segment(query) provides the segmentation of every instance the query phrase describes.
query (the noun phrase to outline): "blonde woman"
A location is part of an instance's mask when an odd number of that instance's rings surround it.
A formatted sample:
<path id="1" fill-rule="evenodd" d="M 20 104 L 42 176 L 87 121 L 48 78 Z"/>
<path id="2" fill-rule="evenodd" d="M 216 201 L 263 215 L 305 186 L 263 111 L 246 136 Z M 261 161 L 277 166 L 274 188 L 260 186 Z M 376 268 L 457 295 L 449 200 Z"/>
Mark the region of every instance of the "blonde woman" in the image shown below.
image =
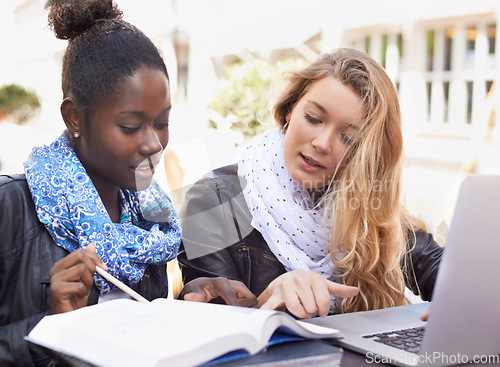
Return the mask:
<path id="1" fill-rule="evenodd" d="M 403 146 L 400 110 L 396 90 L 382 67 L 364 53 L 353 49 L 338 49 L 323 56 L 304 70 L 289 74 L 288 83 L 274 105 L 273 116 L 278 126 L 255 138 L 244 152 L 238 164 L 213 171 L 198 182 L 188 192 L 181 215 L 183 242 L 178 257 L 185 282 L 201 277 L 223 276 L 243 282 L 258 298 L 260 308 L 285 309 L 300 318 L 397 306 L 405 303 L 405 285 L 426 300 L 430 300 L 443 249 L 435 242 L 422 223 L 410 215 L 401 204 L 401 178 L 403 158 Z M 186 299 L 197 299 L 200 295 L 190 294 L 190 287 L 186 287 L 180 295 Z"/>

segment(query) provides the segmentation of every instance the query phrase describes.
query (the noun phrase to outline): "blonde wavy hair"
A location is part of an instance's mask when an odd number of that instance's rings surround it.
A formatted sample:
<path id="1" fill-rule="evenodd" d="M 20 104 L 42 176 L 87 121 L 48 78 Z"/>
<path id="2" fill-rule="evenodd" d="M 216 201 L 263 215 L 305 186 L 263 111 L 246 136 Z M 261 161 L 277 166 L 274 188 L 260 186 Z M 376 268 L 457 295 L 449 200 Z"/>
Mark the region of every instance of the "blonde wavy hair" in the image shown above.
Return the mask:
<path id="1" fill-rule="evenodd" d="M 383 308 L 405 304 L 405 261 L 409 261 L 406 255 L 409 250 L 409 236 L 414 236 L 416 230 L 426 229 L 424 223 L 411 216 L 401 204 L 401 177 L 403 165 L 403 144 L 400 109 L 396 89 L 382 67 L 365 53 L 354 49 L 342 48 L 323 55 L 315 62 L 301 71 L 290 73 L 288 83 L 274 104 L 272 111 L 275 120 L 286 134 L 287 125 L 286 116 L 314 83 L 326 77 L 333 77 L 352 89 L 363 101 L 363 116 L 359 131 L 344 157 L 332 181 L 327 186 L 321 200 L 325 210 L 333 212 L 335 218 L 332 237 L 331 254 L 335 267 L 335 273 L 340 283 L 359 287 L 360 291 L 358 297 L 338 299 L 337 312 L 342 313 Z"/>

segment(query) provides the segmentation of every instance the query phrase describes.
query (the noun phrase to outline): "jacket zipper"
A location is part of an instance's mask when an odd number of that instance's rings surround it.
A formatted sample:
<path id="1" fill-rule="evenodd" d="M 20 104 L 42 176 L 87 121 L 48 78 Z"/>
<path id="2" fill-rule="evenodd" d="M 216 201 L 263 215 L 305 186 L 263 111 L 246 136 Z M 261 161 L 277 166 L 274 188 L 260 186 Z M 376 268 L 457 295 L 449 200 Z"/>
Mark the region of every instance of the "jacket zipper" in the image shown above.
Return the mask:
<path id="1" fill-rule="evenodd" d="M 251 286 L 251 278 L 252 268 L 251 257 L 250 253 L 253 252 L 261 256 L 270 261 L 275 262 L 279 262 L 277 259 L 273 257 L 261 250 L 257 248 L 247 245 L 241 245 L 240 244 L 239 249 L 240 252 L 244 251 L 245 253 L 246 260 L 247 266 L 247 281 L 246 283 L 248 288 L 252 287 Z"/>
<path id="2" fill-rule="evenodd" d="M 47 295 L 46 297 L 48 290 L 48 283 L 44 282 L 42 282 L 42 289 L 41 310 L 45 310 L 45 308 L 47 301 Z"/>
<path id="3" fill-rule="evenodd" d="M 248 253 L 248 258 L 250 255 L 250 251 L 256 252 L 257 253 L 268 260 L 275 262 L 280 262 L 275 258 L 273 257 L 261 250 L 257 248 L 250 246 L 246 245 L 242 245 L 241 247 L 240 245 L 240 251 L 247 251 Z"/>
<path id="4" fill-rule="evenodd" d="M 246 284 L 249 289 L 251 288 L 251 264 L 250 247 L 246 245 L 242 245 L 238 247 L 240 252 L 244 251 L 245 253 L 246 263 L 247 265 Z"/>

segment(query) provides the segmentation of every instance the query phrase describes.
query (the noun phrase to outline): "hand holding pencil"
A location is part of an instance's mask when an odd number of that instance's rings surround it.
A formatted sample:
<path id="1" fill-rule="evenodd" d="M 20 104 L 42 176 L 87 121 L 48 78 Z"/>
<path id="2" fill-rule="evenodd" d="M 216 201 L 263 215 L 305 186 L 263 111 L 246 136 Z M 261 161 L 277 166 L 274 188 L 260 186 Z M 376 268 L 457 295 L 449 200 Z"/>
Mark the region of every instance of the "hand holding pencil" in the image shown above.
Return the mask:
<path id="1" fill-rule="evenodd" d="M 96 248 L 94 243 L 90 243 L 85 249 L 81 248 L 69 254 L 54 264 L 50 271 L 50 306 L 52 314 L 62 313 L 78 309 L 87 305 L 90 292 L 94 283 L 93 276 L 97 267 L 107 270 L 107 267 L 102 260 L 96 253 Z"/>
<path id="2" fill-rule="evenodd" d="M 106 271 L 107 267 L 100 257 L 96 253 L 96 245 L 92 241 L 85 249 L 81 248 L 67 255 L 67 256 L 55 263 L 50 272 L 51 313 L 53 314 L 71 311 L 88 305 L 88 297 L 94 283 L 93 278 L 95 272 L 125 292 L 138 301 L 144 303 L 150 302 Z"/>

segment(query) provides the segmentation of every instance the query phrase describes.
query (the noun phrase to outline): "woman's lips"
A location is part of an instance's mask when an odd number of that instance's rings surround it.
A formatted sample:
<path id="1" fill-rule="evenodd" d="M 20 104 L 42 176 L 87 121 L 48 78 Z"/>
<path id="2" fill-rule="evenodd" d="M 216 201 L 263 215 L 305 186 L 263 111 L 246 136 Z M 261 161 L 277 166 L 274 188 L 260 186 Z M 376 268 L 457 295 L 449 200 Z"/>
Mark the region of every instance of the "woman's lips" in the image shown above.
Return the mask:
<path id="1" fill-rule="evenodd" d="M 154 175 L 156 165 L 160 162 L 155 161 L 155 162 L 152 161 L 150 157 L 146 162 L 134 167 L 134 169 L 137 174 L 147 176 Z"/>
<path id="2" fill-rule="evenodd" d="M 322 165 L 317 161 L 308 156 L 306 156 L 302 154 L 299 155 L 302 157 L 302 162 L 309 167 L 312 167 L 318 169 L 326 169 L 326 167 Z"/>

